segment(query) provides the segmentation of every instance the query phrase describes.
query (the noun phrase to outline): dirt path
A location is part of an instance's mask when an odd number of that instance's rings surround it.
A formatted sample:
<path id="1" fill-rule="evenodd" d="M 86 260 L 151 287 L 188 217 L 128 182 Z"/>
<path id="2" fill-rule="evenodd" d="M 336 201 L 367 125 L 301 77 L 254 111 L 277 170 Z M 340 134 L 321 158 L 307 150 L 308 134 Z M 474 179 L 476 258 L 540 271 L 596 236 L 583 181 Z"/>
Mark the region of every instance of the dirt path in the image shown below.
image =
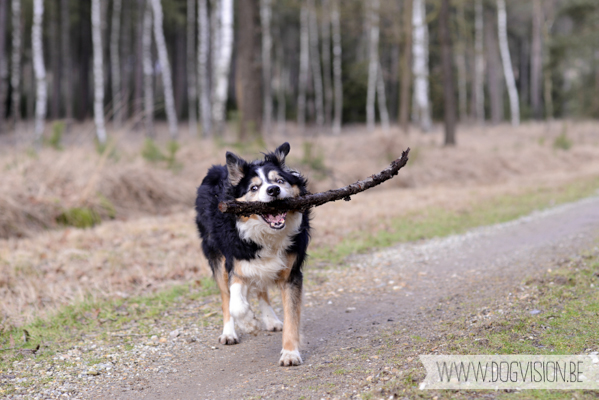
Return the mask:
<path id="1" fill-rule="evenodd" d="M 292 368 L 277 367 L 281 333 L 242 336 L 242 343 L 235 346 L 216 346 L 219 327 L 211 327 L 212 342 L 198 344 L 190 350 L 177 353 L 170 373 L 150 372 L 159 368 L 148 368 L 147 376 L 135 377 L 140 384 L 136 387 L 129 381 L 98 388 L 91 396 L 95 398 L 128 399 L 207 399 L 352 397 L 360 391 L 371 370 L 387 371 L 393 356 L 380 345 L 382 335 L 392 335 L 397 343 L 396 355 L 411 347 L 415 337 L 435 335 L 433 327 L 440 322 L 450 320 L 459 309 L 489 304 L 493 299 L 510 296 L 523 279 L 540 274 L 555 262 L 577 254 L 593 246 L 599 237 L 599 198 L 595 197 L 539 213 L 513 222 L 475 230 L 463 235 L 413 244 L 405 244 L 376 253 L 353 258 L 348 268 L 328 271 L 325 285 L 309 283 L 318 276 L 309 271 L 303 317 L 304 335 L 303 366 Z M 158 357 L 153 360 L 153 366 L 164 365 L 166 361 Z"/>

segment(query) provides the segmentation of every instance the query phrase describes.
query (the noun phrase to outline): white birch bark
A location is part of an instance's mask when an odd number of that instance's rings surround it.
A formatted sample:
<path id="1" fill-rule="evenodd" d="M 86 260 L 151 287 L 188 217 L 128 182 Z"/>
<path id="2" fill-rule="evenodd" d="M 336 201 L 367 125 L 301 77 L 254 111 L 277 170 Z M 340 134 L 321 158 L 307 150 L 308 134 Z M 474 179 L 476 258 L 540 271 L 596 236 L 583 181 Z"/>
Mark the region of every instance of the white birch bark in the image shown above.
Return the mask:
<path id="1" fill-rule="evenodd" d="M 144 113 L 146 130 L 146 134 L 149 138 L 155 136 L 153 121 L 154 115 L 153 71 L 154 73 L 152 57 L 152 25 L 153 21 L 152 16 L 152 10 L 149 4 L 146 4 L 143 20 L 142 39 L 142 62 L 144 81 Z"/>
<path id="2" fill-rule="evenodd" d="M 369 0 L 367 4 L 368 10 L 367 17 L 370 21 L 369 26 L 369 62 L 368 75 L 367 98 L 366 105 L 367 127 L 368 131 L 373 131 L 375 128 L 375 100 L 377 85 L 377 79 L 379 62 L 378 57 L 379 31 L 379 0 Z"/>
<path id="3" fill-rule="evenodd" d="M 414 104 L 413 109 L 414 119 L 420 126 L 422 130 L 426 132 L 430 130 L 431 126 L 431 110 L 429 96 L 429 84 L 428 80 L 429 74 L 428 57 L 429 59 L 428 42 L 429 42 L 428 27 L 426 21 L 426 12 L 424 0 L 414 0 L 413 7 L 413 64 L 414 86 Z"/>
<path id="4" fill-rule="evenodd" d="M 507 20 L 505 0 L 497 0 L 498 20 L 498 32 L 499 44 L 505 78 L 508 91 L 511 115 L 511 122 L 513 126 L 518 126 L 520 122 L 519 99 L 512 66 L 507 37 Z"/>
<path id="5" fill-rule="evenodd" d="M 342 72 L 342 51 L 340 26 L 339 7 L 338 0 L 332 0 L 331 18 L 333 49 L 333 72 L 334 94 L 335 103 L 334 108 L 333 131 L 334 134 L 340 134 L 341 130 L 341 125 L 343 101 Z"/>
<path id="6" fill-rule="evenodd" d="M 389 117 L 386 100 L 384 78 L 382 72 L 382 68 L 380 62 L 378 63 L 377 80 L 377 90 L 379 109 L 380 118 L 383 131 L 388 134 L 390 126 Z"/>
<path id="7" fill-rule="evenodd" d="M 151 0 L 154 19 L 154 37 L 161 69 L 161 73 L 164 91 L 165 104 L 168 126 L 171 139 L 176 140 L 178 133 L 178 125 L 174 99 L 171 69 L 166 46 L 163 27 L 163 13 L 161 0 Z"/>
<path id="8" fill-rule="evenodd" d="M 300 14 L 300 59 L 298 83 L 298 99 L 297 103 L 298 111 L 297 110 L 298 127 L 300 131 L 304 131 L 305 127 L 306 109 L 306 92 L 308 80 L 309 60 L 309 35 L 308 31 L 309 17 L 308 10 L 305 3 L 302 2 Z"/>
<path id="9" fill-rule="evenodd" d="M 12 44 L 11 67 L 12 106 L 13 110 L 13 123 L 15 131 L 17 130 L 17 125 L 20 119 L 20 99 L 21 89 L 20 85 L 21 71 L 21 54 L 22 40 L 21 7 L 21 0 L 12 0 L 11 8 L 12 16 Z"/>
<path id="10" fill-rule="evenodd" d="M 482 0 L 476 0 L 475 7 L 475 65 L 474 84 L 475 110 L 475 117 L 479 124 L 484 124 L 485 119 L 484 100 L 484 77 L 485 67 L 483 38 L 484 32 L 484 22 L 483 5 Z"/>
<path id="11" fill-rule="evenodd" d="M 103 145 L 106 141 L 106 134 L 104 118 L 104 82 L 103 59 L 102 34 L 101 11 L 101 0 L 92 0 L 92 11 L 91 15 L 92 23 L 93 64 L 94 94 L 94 121 L 96 129 L 96 136 L 99 143 Z"/>
<path id="12" fill-rule="evenodd" d="M 36 146 L 40 146 L 43 133 L 47 108 L 47 91 L 46 72 L 44 63 L 43 52 L 42 27 L 44 8 L 44 4 L 43 0 L 33 0 L 33 7 L 32 43 L 34 71 L 36 86 L 35 120 L 34 135 Z"/>
<path id="13" fill-rule="evenodd" d="M 318 26 L 315 6 L 313 0 L 308 0 L 309 16 L 309 37 L 310 45 L 309 54 L 313 80 L 315 99 L 316 122 L 319 127 L 323 126 L 324 122 L 324 113 L 323 90 L 322 73 L 321 69 L 319 45 L 318 42 L 319 39 Z"/>
<path id="14" fill-rule="evenodd" d="M 195 6 L 196 0 L 187 0 L 187 76 L 188 111 L 188 126 L 190 134 L 193 137 L 197 136 L 197 86 L 196 49 L 195 43 L 196 33 L 195 23 L 197 16 L 196 18 Z"/>
<path id="15" fill-rule="evenodd" d="M 199 105 L 199 112 L 202 123 L 202 132 L 204 137 L 211 136 L 212 132 L 212 117 L 210 95 L 211 92 L 208 67 L 209 59 L 210 29 L 207 6 L 207 0 L 198 0 L 198 75 L 200 92 Z"/>
<path id="16" fill-rule="evenodd" d="M 120 66 L 119 44 L 121 19 L 122 0 L 113 0 L 113 4 L 110 39 L 110 57 L 111 61 L 112 93 L 113 121 L 114 129 L 117 130 L 121 128 L 122 124 L 122 96 Z"/>
<path id="17" fill-rule="evenodd" d="M 219 32 L 220 42 L 218 58 L 215 61 L 215 76 L 214 87 L 213 106 L 212 110 L 215 127 L 218 132 L 222 131 L 226 116 L 226 103 L 228 91 L 228 82 L 230 65 L 233 46 L 233 0 L 221 0 L 220 3 L 219 23 L 220 27 Z"/>
<path id="18" fill-rule="evenodd" d="M 322 14 L 321 35 L 322 39 L 321 43 L 322 53 L 323 80 L 324 92 L 324 115 L 325 123 L 330 126 L 333 100 L 333 92 L 331 74 L 331 29 L 330 6 L 330 0 L 322 0 Z"/>
<path id="19" fill-rule="evenodd" d="M 271 0 L 260 0 L 260 14 L 262 33 L 262 62 L 263 84 L 263 115 L 262 128 L 265 133 L 271 133 L 271 128 L 273 111 L 272 92 L 272 46 L 271 23 L 271 15 L 272 11 Z"/>

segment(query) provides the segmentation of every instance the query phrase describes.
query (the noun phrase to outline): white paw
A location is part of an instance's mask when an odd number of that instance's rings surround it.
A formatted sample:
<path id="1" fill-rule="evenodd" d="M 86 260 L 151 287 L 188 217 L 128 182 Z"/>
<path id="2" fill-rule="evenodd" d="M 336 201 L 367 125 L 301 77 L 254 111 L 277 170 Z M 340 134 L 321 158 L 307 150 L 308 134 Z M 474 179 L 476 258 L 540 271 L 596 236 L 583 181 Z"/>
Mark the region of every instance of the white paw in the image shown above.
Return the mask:
<path id="1" fill-rule="evenodd" d="M 223 332 L 223 334 L 219 336 L 219 342 L 224 345 L 229 345 L 238 344 L 239 340 L 236 334 L 224 334 Z"/>
<path id="2" fill-rule="evenodd" d="M 291 351 L 286 350 L 282 350 L 281 353 L 281 357 L 279 361 L 279 365 L 282 366 L 297 366 L 302 364 L 303 362 L 301 357 L 299 351 L 295 350 Z"/>
<path id="3" fill-rule="evenodd" d="M 277 318 L 273 318 L 269 316 L 264 316 L 262 320 L 264 326 L 264 330 L 269 331 L 282 331 L 283 327 L 283 322 L 281 321 Z"/>

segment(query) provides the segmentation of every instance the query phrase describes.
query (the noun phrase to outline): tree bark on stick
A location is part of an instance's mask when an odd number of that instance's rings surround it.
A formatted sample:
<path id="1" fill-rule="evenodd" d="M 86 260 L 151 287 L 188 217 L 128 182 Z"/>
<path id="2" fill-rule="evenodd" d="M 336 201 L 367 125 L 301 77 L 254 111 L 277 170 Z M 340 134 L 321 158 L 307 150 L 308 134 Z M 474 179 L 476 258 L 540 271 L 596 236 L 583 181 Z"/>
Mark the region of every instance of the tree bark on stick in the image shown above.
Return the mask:
<path id="1" fill-rule="evenodd" d="M 219 203 L 219 210 L 224 213 L 230 213 L 238 215 L 266 214 L 279 214 L 282 212 L 293 210 L 302 212 L 310 208 L 319 206 L 332 201 L 342 200 L 349 201 L 351 196 L 376 186 L 390 179 L 394 176 L 398 174 L 399 170 L 407 164 L 410 149 L 408 148 L 403 152 L 401 157 L 395 160 L 384 170 L 365 179 L 341 188 L 318 193 L 272 201 L 267 203 L 263 202 L 238 202 L 234 200 Z"/>

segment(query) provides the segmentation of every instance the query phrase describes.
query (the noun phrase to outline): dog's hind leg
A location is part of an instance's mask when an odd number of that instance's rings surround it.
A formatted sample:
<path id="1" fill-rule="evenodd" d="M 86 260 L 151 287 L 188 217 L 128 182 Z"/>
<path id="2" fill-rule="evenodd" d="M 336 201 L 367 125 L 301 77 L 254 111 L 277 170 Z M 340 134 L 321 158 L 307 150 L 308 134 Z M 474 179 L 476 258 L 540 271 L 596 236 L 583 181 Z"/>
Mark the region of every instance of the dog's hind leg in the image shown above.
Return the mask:
<path id="1" fill-rule="evenodd" d="M 228 282 L 228 274 L 225 268 L 222 260 L 217 262 L 220 264 L 219 268 L 214 269 L 214 276 L 220 290 L 222 302 L 223 317 L 224 321 L 223 333 L 219 338 L 219 342 L 224 345 L 230 345 L 239 343 L 239 340 L 235 330 L 234 320 L 230 314 L 230 292 Z"/>
<path id="2" fill-rule="evenodd" d="M 264 330 L 271 331 L 281 331 L 283 328 L 283 322 L 281 322 L 275 313 L 270 303 L 268 293 L 266 289 L 259 292 L 257 296 L 258 298 L 262 316 L 262 321 L 264 325 Z"/>

